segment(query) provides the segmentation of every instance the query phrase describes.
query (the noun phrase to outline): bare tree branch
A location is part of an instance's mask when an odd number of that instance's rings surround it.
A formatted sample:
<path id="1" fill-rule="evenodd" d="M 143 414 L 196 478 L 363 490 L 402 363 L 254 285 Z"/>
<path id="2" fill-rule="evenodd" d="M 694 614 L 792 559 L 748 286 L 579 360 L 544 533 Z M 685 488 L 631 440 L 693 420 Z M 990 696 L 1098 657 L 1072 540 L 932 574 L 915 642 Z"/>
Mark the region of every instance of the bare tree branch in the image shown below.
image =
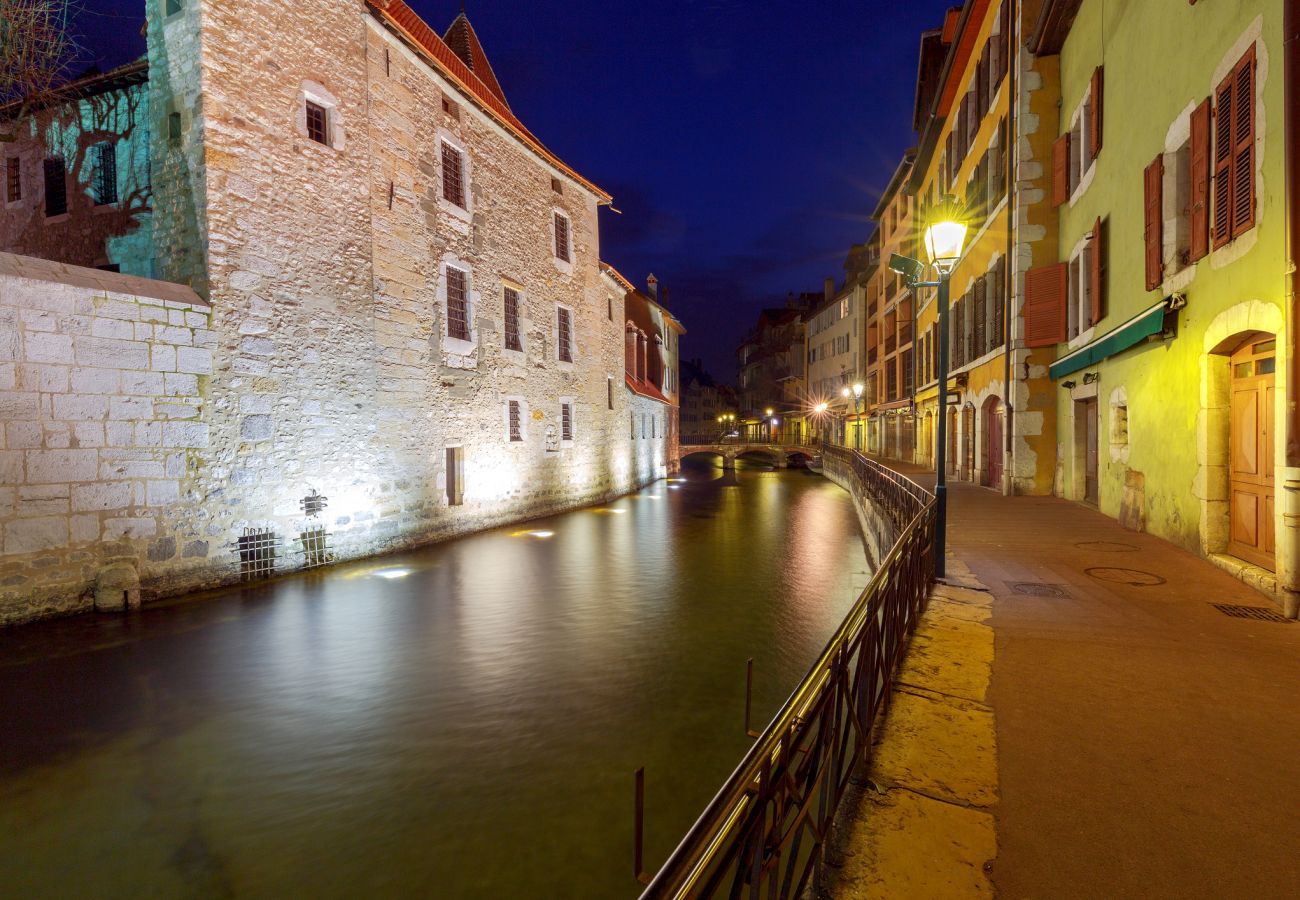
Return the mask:
<path id="1" fill-rule="evenodd" d="M 21 103 L 20 116 L 0 122 L 0 141 L 15 140 L 22 118 L 28 110 L 52 98 L 59 85 L 66 79 L 68 67 L 74 55 L 74 49 L 68 32 L 69 0 L 0 0 L 0 106 Z"/>

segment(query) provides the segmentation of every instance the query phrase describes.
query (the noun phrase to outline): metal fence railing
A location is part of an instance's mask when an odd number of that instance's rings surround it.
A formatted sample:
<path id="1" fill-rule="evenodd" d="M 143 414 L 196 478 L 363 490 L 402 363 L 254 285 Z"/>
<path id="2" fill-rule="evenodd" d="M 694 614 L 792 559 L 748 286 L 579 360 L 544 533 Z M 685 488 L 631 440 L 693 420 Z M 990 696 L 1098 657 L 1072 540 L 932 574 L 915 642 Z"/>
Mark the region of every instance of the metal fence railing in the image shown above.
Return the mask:
<path id="1" fill-rule="evenodd" d="M 867 585 L 814 665 L 644 890 L 641 899 L 741 897 L 787 900 L 800 897 L 823 862 L 823 846 L 852 773 L 864 764 L 870 751 L 872 727 L 889 699 L 893 678 L 924 605 L 933 577 L 932 541 L 935 517 L 934 495 L 912 481 L 849 449 L 825 446 L 822 461 L 828 475 L 849 486 L 855 501 L 890 524 L 897 537 Z"/>

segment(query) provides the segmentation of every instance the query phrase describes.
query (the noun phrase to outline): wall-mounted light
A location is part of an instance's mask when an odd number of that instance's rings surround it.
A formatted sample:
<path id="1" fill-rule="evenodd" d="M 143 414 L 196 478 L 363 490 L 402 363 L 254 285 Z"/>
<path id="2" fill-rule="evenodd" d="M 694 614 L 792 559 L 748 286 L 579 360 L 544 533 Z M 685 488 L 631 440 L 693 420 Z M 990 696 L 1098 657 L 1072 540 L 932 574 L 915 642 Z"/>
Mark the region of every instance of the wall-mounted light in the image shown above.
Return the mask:
<path id="1" fill-rule="evenodd" d="M 1066 380 L 1061 383 L 1061 388 L 1073 390 L 1077 385 L 1076 381 L 1070 380 Z"/>
<path id="2" fill-rule="evenodd" d="M 1093 384 L 1099 380 L 1100 376 L 1098 372 L 1090 372 L 1083 375 L 1083 384 L 1088 385 Z"/>

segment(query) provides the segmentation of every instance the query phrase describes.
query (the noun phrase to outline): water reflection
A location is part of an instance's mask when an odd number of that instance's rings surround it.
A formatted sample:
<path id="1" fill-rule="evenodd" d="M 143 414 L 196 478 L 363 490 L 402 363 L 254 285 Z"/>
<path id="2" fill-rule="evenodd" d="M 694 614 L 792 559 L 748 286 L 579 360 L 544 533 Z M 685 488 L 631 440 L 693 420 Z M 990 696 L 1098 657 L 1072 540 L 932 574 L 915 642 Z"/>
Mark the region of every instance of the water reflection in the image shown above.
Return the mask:
<path id="1" fill-rule="evenodd" d="M 854 512 L 845 494 L 813 474 L 745 466 L 732 473 L 706 467 L 607 505 L 410 553 L 118 618 L 87 617 L 0 632 L 0 864 L 8 896 L 340 896 L 371 895 L 631 897 L 631 771 L 648 768 L 648 860 L 661 861 L 747 747 L 742 727 L 745 658 L 756 658 L 755 718 L 770 717 L 824 644 L 865 579 L 866 562 Z"/>

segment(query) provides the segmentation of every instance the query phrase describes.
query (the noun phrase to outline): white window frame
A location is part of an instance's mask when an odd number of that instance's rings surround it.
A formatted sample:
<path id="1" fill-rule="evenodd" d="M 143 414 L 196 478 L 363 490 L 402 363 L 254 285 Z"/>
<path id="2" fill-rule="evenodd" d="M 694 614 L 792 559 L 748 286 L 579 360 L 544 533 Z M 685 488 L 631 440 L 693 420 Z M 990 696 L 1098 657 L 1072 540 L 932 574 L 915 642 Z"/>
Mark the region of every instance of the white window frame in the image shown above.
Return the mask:
<path id="1" fill-rule="evenodd" d="M 474 207 L 473 192 L 473 158 L 464 142 L 446 128 L 440 127 L 435 130 L 436 156 L 435 164 L 437 183 L 436 195 L 439 209 L 458 220 L 462 225 L 457 229 L 466 234 L 472 221 Z M 461 158 L 461 176 L 466 206 L 462 207 L 443 197 L 442 154 L 444 143 L 459 151 Z"/>
<path id="2" fill-rule="evenodd" d="M 1085 193 L 1092 182 L 1095 171 L 1096 158 L 1091 155 L 1091 142 L 1090 138 L 1091 122 L 1093 116 L 1092 87 L 1090 83 L 1071 116 L 1069 164 L 1070 206 Z"/>
<path id="3" fill-rule="evenodd" d="M 299 136 L 312 146 L 342 151 L 345 146 L 345 131 L 343 127 L 343 119 L 337 98 L 321 84 L 310 80 L 304 80 L 300 87 L 296 101 L 295 128 Z M 306 105 L 309 100 L 326 111 L 328 142 L 323 144 L 311 138 L 308 132 Z"/>
<path id="4" fill-rule="evenodd" d="M 1074 246 L 1069 259 L 1067 273 L 1067 344 L 1071 349 L 1084 344 L 1091 340 L 1095 327 L 1086 323 L 1091 312 L 1088 285 L 1092 270 L 1090 255 L 1092 251 L 1089 232 Z"/>
<path id="5" fill-rule="evenodd" d="M 549 254 L 556 268 L 564 274 L 571 275 L 574 271 L 577 258 L 575 231 L 572 216 L 565 210 L 557 206 L 552 208 L 548 225 L 548 231 L 550 238 Z M 564 218 L 568 224 L 568 245 L 569 259 L 565 260 L 556 255 L 556 232 L 555 225 L 556 215 Z"/>
<path id="6" fill-rule="evenodd" d="M 568 367 L 574 366 L 579 358 L 577 334 L 577 321 L 576 312 L 570 304 L 556 302 L 551 325 L 555 356 L 554 360 L 561 366 Z M 571 359 L 567 361 L 562 359 L 560 355 L 560 344 L 559 321 L 561 308 L 568 311 L 570 327 L 570 343 L 569 350 Z"/>
<path id="7" fill-rule="evenodd" d="M 530 412 L 527 399 L 520 395 L 508 395 L 503 398 L 502 407 L 502 416 L 503 438 L 508 446 L 524 446 L 528 444 L 529 432 L 528 424 L 530 416 Z M 511 439 L 510 430 L 510 402 L 515 402 L 519 404 L 520 414 L 520 440 L 516 441 Z"/>
<path id="8" fill-rule="evenodd" d="M 440 324 L 442 351 L 447 354 L 465 357 L 472 355 L 478 347 L 479 333 L 476 324 L 476 314 L 479 307 L 480 299 L 475 289 L 475 276 L 472 268 L 467 262 L 452 254 L 446 254 L 441 261 L 438 273 L 436 297 L 439 304 L 442 320 Z M 447 292 L 447 267 L 453 267 L 464 272 L 466 276 L 467 323 L 470 331 L 470 340 L 453 337 L 449 332 L 449 312 Z"/>

